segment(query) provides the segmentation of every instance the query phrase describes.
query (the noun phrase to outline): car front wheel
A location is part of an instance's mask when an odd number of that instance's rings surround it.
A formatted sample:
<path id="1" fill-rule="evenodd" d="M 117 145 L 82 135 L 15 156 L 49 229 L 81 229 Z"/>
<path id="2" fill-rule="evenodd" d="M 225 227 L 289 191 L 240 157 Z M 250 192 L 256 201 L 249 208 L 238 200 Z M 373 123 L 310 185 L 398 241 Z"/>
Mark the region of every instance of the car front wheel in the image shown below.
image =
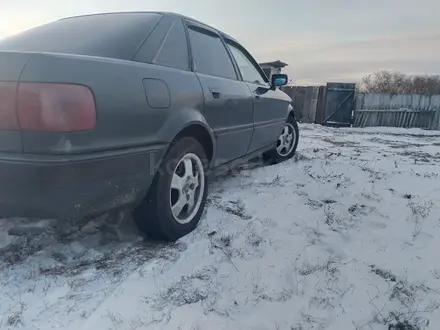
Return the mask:
<path id="1" fill-rule="evenodd" d="M 277 140 L 276 147 L 263 155 L 264 159 L 271 164 L 275 164 L 291 158 L 295 153 L 298 145 L 299 139 L 299 130 L 298 125 L 293 116 L 289 116 L 287 120 L 284 125 L 280 135 Z"/>
<path id="2" fill-rule="evenodd" d="M 133 211 L 133 216 L 139 228 L 149 237 L 174 241 L 195 229 L 201 217 L 206 202 L 207 190 L 207 181 L 206 172 L 207 158 L 203 148 L 195 138 L 184 137 L 173 144 L 162 162 L 147 196 L 141 205 Z"/>

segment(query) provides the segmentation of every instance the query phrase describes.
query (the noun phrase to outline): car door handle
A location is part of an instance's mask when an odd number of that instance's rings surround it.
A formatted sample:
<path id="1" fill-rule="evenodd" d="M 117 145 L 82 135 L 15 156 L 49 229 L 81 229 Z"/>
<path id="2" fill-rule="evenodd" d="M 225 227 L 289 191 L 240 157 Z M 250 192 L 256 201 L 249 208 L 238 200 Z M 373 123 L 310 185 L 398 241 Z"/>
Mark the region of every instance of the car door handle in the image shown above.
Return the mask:
<path id="1" fill-rule="evenodd" d="M 210 91 L 215 99 L 217 99 L 220 97 L 220 93 L 221 94 L 219 89 L 217 88 L 210 88 Z"/>

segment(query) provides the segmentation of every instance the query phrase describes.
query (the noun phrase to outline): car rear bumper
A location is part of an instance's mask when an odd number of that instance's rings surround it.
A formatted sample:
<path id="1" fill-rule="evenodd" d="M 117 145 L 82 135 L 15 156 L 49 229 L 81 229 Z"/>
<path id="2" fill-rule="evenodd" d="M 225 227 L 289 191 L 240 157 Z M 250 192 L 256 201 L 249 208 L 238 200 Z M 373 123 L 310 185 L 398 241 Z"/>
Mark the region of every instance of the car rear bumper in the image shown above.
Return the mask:
<path id="1" fill-rule="evenodd" d="M 155 170 L 166 149 L 166 145 L 146 148 L 107 152 L 97 154 L 62 156 L 0 155 L 0 217 L 18 217 L 62 219 L 72 219 L 93 216 L 114 209 L 139 203 L 145 195 L 155 174 Z"/>

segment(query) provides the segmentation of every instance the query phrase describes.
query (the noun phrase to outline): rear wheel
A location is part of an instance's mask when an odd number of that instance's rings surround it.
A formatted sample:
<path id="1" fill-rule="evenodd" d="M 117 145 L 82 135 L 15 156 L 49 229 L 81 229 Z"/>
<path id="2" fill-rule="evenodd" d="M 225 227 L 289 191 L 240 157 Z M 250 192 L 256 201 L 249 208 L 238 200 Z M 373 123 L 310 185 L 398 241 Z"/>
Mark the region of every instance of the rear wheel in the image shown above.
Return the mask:
<path id="1" fill-rule="evenodd" d="M 275 164 L 291 158 L 295 153 L 298 145 L 299 137 L 299 132 L 298 125 L 296 121 L 293 116 L 289 116 L 287 120 L 277 141 L 276 147 L 272 150 L 268 152 L 263 155 L 264 159 L 271 164 Z"/>
<path id="2" fill-rule="evenodd" d="M 206 173 L 207 157 L 201 144 L 195 138 L 184 137 L 171 146 L 160 167 L 147 196 L 141 205 L 133 211 L 133 216 L 138 226 L 146 235 L 156 239 L 162 239 L 174 241 L 195 229 L 201 217 L 206 202 L 207 190 L 207 180 Z"/>

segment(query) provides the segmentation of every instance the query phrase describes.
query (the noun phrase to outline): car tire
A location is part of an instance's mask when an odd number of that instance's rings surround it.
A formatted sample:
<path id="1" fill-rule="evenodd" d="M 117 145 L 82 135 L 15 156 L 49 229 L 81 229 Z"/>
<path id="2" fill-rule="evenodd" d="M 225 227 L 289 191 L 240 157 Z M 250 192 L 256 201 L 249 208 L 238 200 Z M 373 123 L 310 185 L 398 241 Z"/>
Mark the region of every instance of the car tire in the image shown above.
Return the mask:
<path id="1" fill-rule="evenodd" d="M 202 146 L 196 139 L 189 137 L 184 137 L 173 143 L 161 163 L 146 197 L 140 206 L 133 211 L 133 217 L 139 229 L 148 237 L 155 239 L 174 241 L 189 233 L 195 229 L 200 219 L 206 203 L 207 191 L 207 177 L 208 159 Z"/>
<path id="2" fill-rule="evenodd" d="M 281 134 L 277 142 L 276 147 L 263 155 L 263 159 L 270 164 L 276 164 L 284 161 L 288 159 L 292 158 L 296 151 L 298 145 L 299 139 L 299 130 L 297 122 L 293 116 L 289 116 L 284 126 Z"/>

